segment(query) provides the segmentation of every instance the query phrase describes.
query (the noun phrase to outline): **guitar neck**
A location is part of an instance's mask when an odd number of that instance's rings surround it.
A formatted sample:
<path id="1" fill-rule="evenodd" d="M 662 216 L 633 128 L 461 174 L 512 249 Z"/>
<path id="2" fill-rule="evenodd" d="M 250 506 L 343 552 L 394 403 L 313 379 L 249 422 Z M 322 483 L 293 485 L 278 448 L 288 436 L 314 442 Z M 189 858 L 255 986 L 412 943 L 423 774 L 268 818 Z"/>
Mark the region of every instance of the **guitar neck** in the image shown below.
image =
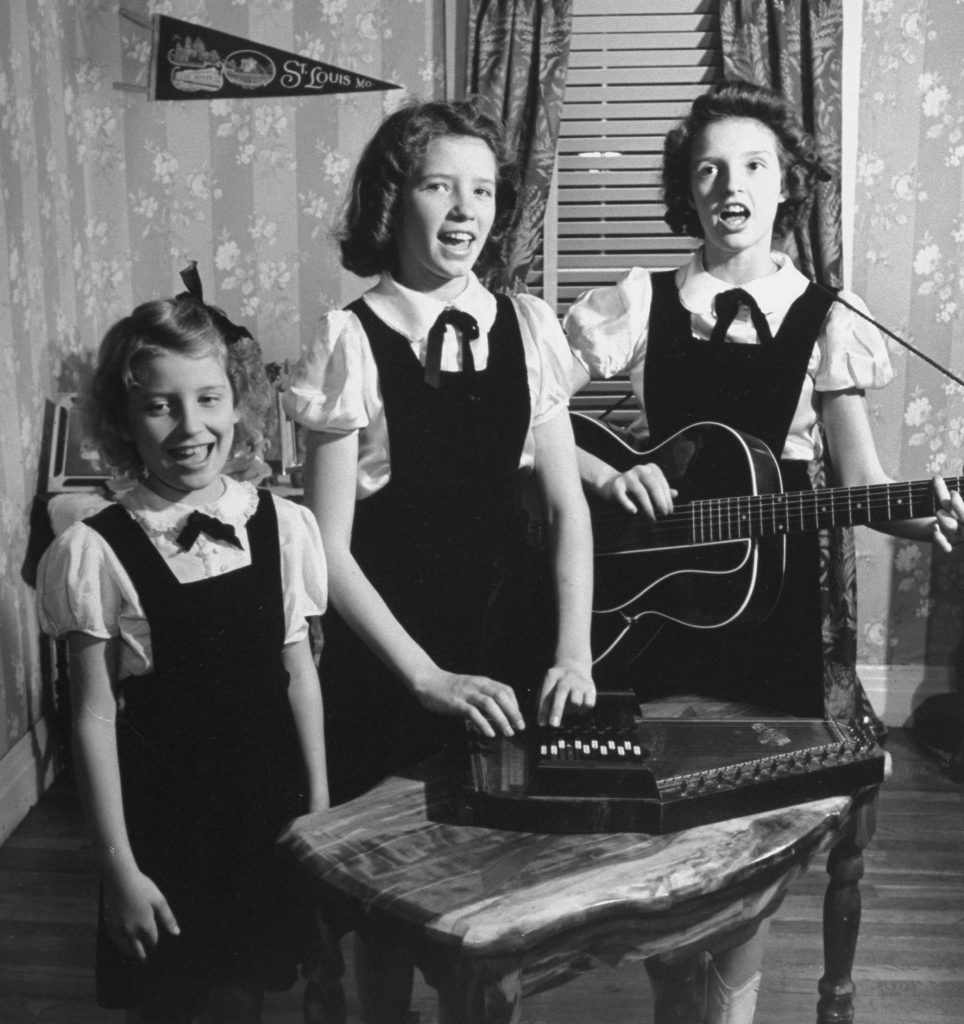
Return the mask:
<path id="1" fill-rule="evenodd" d="M 742 497 L 697 500 L 676 509 L 670 516 L 675 519 L 679 515 L 688 516 L 692 543 L 702 543 L 806 532 L 837 526 L 864 525 L 933 516 L 936 510 L 932 480 L 925 480 L 850 487 L 823 488 L 812 491 L 782 492 Z M 962 478 L 945 478 L 949 489 L 960 490 Z"/>
<path id="2" fill-rule="evenodd" d="M 690 425 L 646 452 L 634 451 L 604 426 L 575 414 L 572 421 L 579 445 L 621 472 L 641 464 L 654 463 L 691 499 L 677 504 L 670 513 L 644 521 L 598 499 L 592 511 L 595 554 L 615 555 L 659 548 L 673 548 L 810 532 L 840 526 L 879 524 L 934 516 L 936 509 L 933 481 L 927 480 L 797 491 L 772 490 L 781 486 L 778 464 L 764 444 L 721 424 L 707 421 Z M 742 496 L 705 497 L 728 487 L 746 487 Z M 964 478 L 944 478 L 949 490 L 961 492 Z"/>

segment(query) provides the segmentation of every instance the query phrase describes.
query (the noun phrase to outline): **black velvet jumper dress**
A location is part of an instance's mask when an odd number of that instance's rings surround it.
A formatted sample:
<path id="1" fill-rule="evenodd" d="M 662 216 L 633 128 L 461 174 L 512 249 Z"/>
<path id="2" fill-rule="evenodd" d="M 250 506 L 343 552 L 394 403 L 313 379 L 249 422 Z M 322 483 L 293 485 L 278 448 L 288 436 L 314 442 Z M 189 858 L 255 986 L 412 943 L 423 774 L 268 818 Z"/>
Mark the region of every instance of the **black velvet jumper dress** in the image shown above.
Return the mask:
<path id="1" fill-rule="evenodd" d="M 384 323 L 362 299 L 349 306 L 363 325 L 375 358 L 388 428 L 391 476 L 385 487 L 356 504 L 351 552 L 399 622 L 440 667 L 453 672 L 485 674 L 526 692 L 546 666 L 546 630 L 536 625 L 539 595 L 533 581 L 521 496 L 519 464 L 530 421 L 530 402 L 524 351 L 517 317 L 509 298 L 497 296 L 497 316 L 489 336 L 489 356 L 485 369 L 474 373 L 442 372 L 439 388 L 430 385 L 408 339 Z M 382 664 L 331 607 L 323 620 L 324 642 L 320 667 L 324 698 L 330 788 L 333 804 L 352 798 L 387 776 L 465 738 L 463 719 L 427 712 L 398 677 Z"/>
<path id="2" fill-rule="evenodd" d="M 98 943 L 97 982 L 99 1002 L 108 1007 L 149 1007 L 169 1013 L 200 1013 L 211 983 L 237 983 L 281 991 L 294 984 L 308 902 L 275 860 L 274 839 L 285 823 L 306 809 L 305 784 L 281 656 L 285 635 L 277 517 L 270 493 L 261 491 L 257 510 L 246 525 L 252 565 L 198 582 L 179 583 L 140 526 L 121 505 L 110 506 L 86 521 L 107 540 L 132 580 L 150 625 L 153 671 L 121 680 L 117 738 L 126 825 L 137 864 L 165 896 L 182 931 L 178 938 L 162 932 L 159 948 L 143 964 L 123 956 L 107 935 L 102 915 Z"/>
<path id="3" fill-rule="evenodd" d="M 716 421 L 762 440 L 779 459 L 800 397 L 812 350 L 832 299 L 812 285 L 795 301 L 772 342 L 755 345 L 706 341 L 692 337 L 689 312 L 681 305 L 672 272 L 653 274 L 653 296 L 644 369 L 644 402 L 654 445 L 698 421 Z M 749 702 L 807 718 L 823 716 L 823 676 L 818 538 L 814 532 L 787 537 L 787 559 L 782 590 L 773 612 L 759 625 L 747 629 L 737 625 L 698 631 L 671 623 L 664 626 L 641 657 L 634 684 L 641 697 L 690 692 Z M 779 460 L 784 491 L 811 490 L 806 460 Z"/>

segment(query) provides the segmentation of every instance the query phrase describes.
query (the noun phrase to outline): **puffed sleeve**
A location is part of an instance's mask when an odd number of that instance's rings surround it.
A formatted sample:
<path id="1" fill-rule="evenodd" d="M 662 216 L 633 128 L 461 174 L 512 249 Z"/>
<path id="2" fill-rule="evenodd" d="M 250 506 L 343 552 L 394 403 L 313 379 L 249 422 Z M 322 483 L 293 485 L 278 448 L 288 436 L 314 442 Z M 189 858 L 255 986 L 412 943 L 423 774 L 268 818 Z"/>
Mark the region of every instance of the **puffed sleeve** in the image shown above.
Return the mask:
<path id="1" fill-rule="evenodd" d="M 652 292 L 649 272 L 641 268 L 633 268 L 613 285 L 592 289 L 581 295 L 569 310 L 563 321 L 563 327 L 575 355 L 593 379 L 603 379 L 629 372 L 644 359 Z"/>
<path id="2" fill-rule="evenodd" d="M 885 342 L 877 328 L 841 303 L 833 303 L 818 341 L 819 362 L 814 374 L 814 386 L 817 391 L 837 391 L 851 388 L 876 389 L 886 386 L 894 376 Z M 841 291 L 841 297 L 860 310 L 866 311 L 867 307 L 859 297 L 850 292 Z"/>
<path id="3" fill-rule="evenodd" d="M 532 406 L 532 424 L 536 426 L 550 419 L 558 410 L 567 406 L 569 400 L 572 365 L 572 354 L 555 313 L 547 303 L 537 297 L 523 293 L 514 297 L 526 354 L 526 363 Z"/>
<path id="4" fill-rule="evenodd" d="M 303 352 L 292 373 L 283 396 L 284 409 L 292 419 L 312 430 L 336 433 L 347 433 L 366 427 L 370 420 L 372 397 L 377 394 L 377 371 L 369 342 L 355 314 L 344 310 L 333 310 L 323 316 L 313 340 Z"/>
<path id="5" fill-rule="evenodd" d="M 278 517 L 285 624 L 285 645 L 302 639 L 308 632 L 308 618 L 320 615 L 325 611 L 327 603 L 327 567 L 317 520 L 307 508 L 292 501 L 274 495 L 274 502 Z"/>
<path id="6" fill-rule="evenodd" d="M 55 540 L 44 554 L 38 568 L 36 602 L 41 629 L 50 636 L 59 637 L 75 630 L 105 640 L 119 634 L 122 614 L 125 607 L 124 589 L 115 555 L 100 535 L 81 521 L 70 526 Z"/>

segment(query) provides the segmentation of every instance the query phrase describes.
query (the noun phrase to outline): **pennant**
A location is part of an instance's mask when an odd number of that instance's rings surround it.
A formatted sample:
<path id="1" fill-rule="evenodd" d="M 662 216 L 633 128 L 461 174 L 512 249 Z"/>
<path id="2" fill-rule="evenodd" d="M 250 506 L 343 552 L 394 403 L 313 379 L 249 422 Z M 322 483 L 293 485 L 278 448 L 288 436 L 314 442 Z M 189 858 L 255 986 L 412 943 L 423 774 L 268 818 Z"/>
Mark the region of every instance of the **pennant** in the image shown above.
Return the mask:
<path id="1" fill-rule="evenodd" d="M 368 92 L 400 88 L 396 85 L 216 30 L 163 15 L 154 15 L 152 27 L 152 74 L 151 99 L 174 100 L 295 96 L 350 92 Z"/>

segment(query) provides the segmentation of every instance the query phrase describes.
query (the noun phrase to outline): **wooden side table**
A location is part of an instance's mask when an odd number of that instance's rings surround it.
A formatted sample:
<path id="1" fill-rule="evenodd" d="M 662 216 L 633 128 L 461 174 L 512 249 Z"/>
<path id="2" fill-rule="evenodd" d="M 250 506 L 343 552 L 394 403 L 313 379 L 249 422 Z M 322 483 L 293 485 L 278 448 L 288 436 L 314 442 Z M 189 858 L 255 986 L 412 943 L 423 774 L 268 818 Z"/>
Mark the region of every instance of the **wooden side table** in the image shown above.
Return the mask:
<path id="1" fill-rule="evenodd" d="M 696 1024 L 703 1010 L 679 996 L 698 956 L 745 942 L 779 905 L 792 882 L 818 854 L 830 848 L 827 868 L 830 878 L 824 906 L 825 973 L 819 984 L 818 1024 L 847 1024 L 854 1019 L 852 969 L 859 926 L 862 852 L 873 834 L 877 787 L 662 836 L 632 834 L 552 835 L 467 827 L 456 824 L 457 783 L 439 762 L 409 775 L 390 778 L 365 795 L 330 812 L 297 818 L 280 838 L 281 848 L 304 868 L 313 883 L 326 927 L 319 969 L 308 989 L 306 1019 L 314 1024 L 341 1024 L 345 1019 L 338 940 L 345 930 L 359 929 L 377 957 L 379 947 L 406 950 L 439 996 L 439 1020 L 445 1024 L 515 1024 L 522 1019 L 523 996 L 553 987 L 601 962 L 610 965 L 629 959 L 645 961 L 656 991 L 657 1024 Z M 373 1021 L 398 1021 L 400 1011 L 376 992 L 359 992 Z"/>

